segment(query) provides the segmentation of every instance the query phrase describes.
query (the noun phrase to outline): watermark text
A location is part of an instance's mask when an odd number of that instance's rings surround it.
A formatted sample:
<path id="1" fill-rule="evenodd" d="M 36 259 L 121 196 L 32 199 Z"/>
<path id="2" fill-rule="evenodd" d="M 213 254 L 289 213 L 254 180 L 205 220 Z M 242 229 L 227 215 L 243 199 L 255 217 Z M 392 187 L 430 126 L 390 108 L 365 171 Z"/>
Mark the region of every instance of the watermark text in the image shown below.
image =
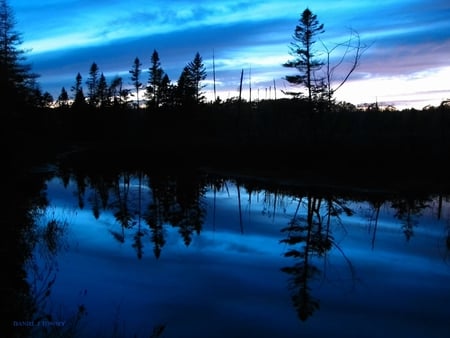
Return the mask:
<path id="1" fill-rule="evenodd" d="M 61 327 L 65 326 L 66 322 L 64 321 L 13 321 L 12 325 L 15 327 Z"/>

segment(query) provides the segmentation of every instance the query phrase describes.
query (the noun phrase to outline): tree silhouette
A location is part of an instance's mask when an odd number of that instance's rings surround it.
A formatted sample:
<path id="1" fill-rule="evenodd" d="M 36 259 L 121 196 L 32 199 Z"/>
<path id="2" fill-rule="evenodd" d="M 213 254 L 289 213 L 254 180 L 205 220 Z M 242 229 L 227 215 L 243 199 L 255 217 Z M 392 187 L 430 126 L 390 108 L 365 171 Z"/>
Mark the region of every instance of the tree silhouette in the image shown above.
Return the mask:
<path id="1" fill-rule="evenodd" d="M 322 87 L 322 80 L 315 78 L 315 73 L 325 64 L 317 59 L 313 47 L 316 35 L 324 33 L 324 25 L 319 23 L 317 16 L 310 11 L 307 7 L 302 14 L 298 24 L 296 25 L 293 37 L 294 42 L 291 43 L 290 54 L 295 58 L 283 64 L 284 67 L 293 68 L 297 69 L 300 74 L 286 76 L 286 80 L 290 83 L 296 85 L 302 85 L 306 87 L 308 94 L 308 99 L 310 103 L 312 101 L 314 92 Z M 298 93 L 294 94 L 298 96 Z"/>
<path id="2" fill-rule="evenodd" d="M 22 42 L 21 34 L 14 29 L 16 23 L 13 11 L 6 0 L 1 0 L 0 5 L 0 97 L 1 102 L 9 102 L 11 107 L 19 107 L 25 105 L 39 104 L 40 96 L 40 91 L 36 81 L 38 75 L 31 72 L 31 65 L 26 63 L 26 51 L 20 48 Z"/>
<path id="3" fill-rule="evenodd" d="M 176 100 L 178 104 L 183 106 L 187 106 L 195 102 L 195 88 L 192 83 L 188 66 L 185 66 L 182 71 L 178 80 L 176 90 Z"/>
<path id="4" fill-rule="evenodd" d="M 136 93 L 136 106 L 138 110 L 140 106 L 139 95 L 139 89 L 142 88 L 142 84 L 140 81 L 141 67 L 142 65 L 138 57 L 136 57 L 133 64 L 131 69 L 129 72 L 131 75 L 131 80 Z"/>
<path id="5" fill-rule="evenodd" d="M 59 95 L 57 100 L 57 104 L 61 107 L 68 107 L 69 103 L 69 96 L 65 88 L 66 87 L 62 87 Z"/>
<path id="6" fill-rule="evenodd" d="M 115 76 L 111 82 L 109 89 L 110 96 L 112 97 L 113 105 L 116 106 L 122 107 L 126 105 L 127 104 L 127 100 L 130 93 L 129 89 L 127 89 L 123 88 L 123 81 L 121 77 L 119 76 Z"/>
<path id="7" fill-rule="evenodd" d="M 414 234 L 414 229 L 419 223 L 419 218 L 424 210 L 429 206 L 428 203 L 431 202 L 427 199 L 416 198 L 407 196 L 409 197 L 402 199 L 397 199 L 392 202 L 391 207 L 396 211 L 394 216 L 402 222 L 402 230 L 404 234 L 407 241 L 411 239 Z"/>
<path id="8" fill-rule="evenodd" d="M 72 105 L 72 108 L 77 108 L 85 105 L 86 104 L 82 84 L 82 77 L 80 73 L 78 71 L 78 73 L 75 80 L 75 84 L 71 89 L 71 90 L 74 94 L 74 101 Z"/>
<path id="9" fill-rule="evenodd" d="M 326 71 L 325 80 L 325 89 L 323 93 L 330 107 L 333 100 L 333 96 L 347 81 L 359 65 L 362 55 L 369 47 L 361 42 L 359 34 L 355 31 L 351 30 L 349 38 L 344 42 L 336 44 L 331 48 L 328 47 L 322 42 L 323 47 L 326 52 L 326 60 L 325 67 Z M 342 79 L 333 86 L 335 79 L 335 74 L 340 67 L 345 64 L 348 67 Z M 343 50 L 342 54 L 334 65 L 330 63 L 331 55 L 337 50 Z"/>
<path id="10" fill-rule="evenodd" d="M 98 91 L 99 73 L 99 69 L 98 65 L 94 62 L 93 62 L 90 67 L 89 76 L 86 82 L 86 84 L 88 88 L 88 97 L 89 105 L 96 107 L 98 103 Z"/>
<path id="11" fill-rule="evenodd" d="M 200 55 L 197 51 L 193 60 L 187 64 L 188 75 L 191 84 L 194 91 L 194 99 L 197 104 L 203 102 L 205 98 L 203 95 L 202 89 L 206 86 L 202 84 L 202 81 L 206 79 L 207 76 L 205 67 L 203 63 L 202 57 Z"/>
<path id="12" fill-rule="evenodd" d="M 43 108 L 50 107 L 53 105 L 54 99 L 52 95 L 48 92 L 47 91 L 42 94 L 41 93 L 39 89 L 35 90 L 36 98 L 38 98 L 37 105 L 38 103 L 38 107 Z"/>
<path id="13" fill-rule="evenodd" d="M 160 103 L 163 106 L 169 106 L 173 105 L 174 93 L 174 85 L 172 85 L 168 75 L 166 74 L 165 73 L 162 79 L 159 93 L 159 97 Z"/>
<path id="14" fill-rule="evenodd" d="M 104 108 L 110 105 L 110 93 L 106 79 L 103 73 L 104 72 L 101 72 L 97 87 L 97 96 L 100 107 Z"/>
<path id="15" fill-rule="evenodd" d="M 351 263 L 334 240 L 330 228 L 332 219 L 340 220 L 340 215 L 343 213 L 349 216 L 353 215 L 353 211 L 347 206 L 345 201 L 331 196 L 325 197 L 321 197 L 308 193 L 306 199 L 306 217 L 298 216 L 299 210 L 303 199 L 299 200 L 296 212 L 287 226 L 280 231 L 287 233 L 287 238 L 280 240 L 280 242 L 289 245 L 290 249 L 283 255 L 294 259 L 294 265 L 280 269 L 291 276 L 289 287 L 292 293 L 291 298 L 300 320 L 305 321 L 320 307 L 320 301 L 312 295 L 310 283 L 319 278 L 322 272 L 313 262 L 313 257 L 322 258 L 334 247 L 339 250 L 349 265 L 353 278 L 354 276 L 354 271 Z"/>
<path id="16" fill-rule="evenodd" d="M 311 263 L 311 257 L 316 253 L 314 244 L 315 236 L 319 222 L 314 218 L 316 205 L 320 203 L 320 199 L 312 196 L 308 196 L 307 201 L 307 215 L 305 219 L 300 219 L 295 215 L 289 223 L 287 227 L 280 231 L 289 233 L 287 238 L 279 241 L 285 243 L 294 247 L 284 254 L 285 257 L 291 257 L 295 258 L 295 265 L 288 267 L 282 267 L 282 271 L 291 275 L 290 285 L 292 302 L 297 311 L 298 316 L 300 320 L 305 321 L 321 306 L 319 300 L 312 296 L 309 282 L 317 278 L 321 271 Z M 299 201 L 298 208 L 301 202 Z"/>
<path id="17" fill-rule="evenodd" d="M 163 78 L 166 76 L 161 66 L 158 52 L 154 49 L 151 59 L 151 66 L 149 69 L 149 76 L 148 85 L 146 89 L 146 96 L 148 99 L 148 105 L 154 108 L 158 108 L 161 100 L 161 94 L 163 83 Z"/>

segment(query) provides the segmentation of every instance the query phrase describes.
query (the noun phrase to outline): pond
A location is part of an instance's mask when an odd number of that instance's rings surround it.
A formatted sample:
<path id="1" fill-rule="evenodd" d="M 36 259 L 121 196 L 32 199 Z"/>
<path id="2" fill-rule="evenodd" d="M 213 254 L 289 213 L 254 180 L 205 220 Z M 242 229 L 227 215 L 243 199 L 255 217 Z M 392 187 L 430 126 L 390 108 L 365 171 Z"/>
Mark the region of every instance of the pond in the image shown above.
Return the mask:
<path id="1" fill-rule="evenodd" d="M 450 204 L 447 195 L 403 194 L 390 191 L 367 191 L 306 186 L 292 182 L 278 182 L 205 170 L 173 172 L 140 169 L 82 170 L 58 167 L 45 180 L 44 194 L 47 202 L 35 215 L 33 254 L 27 262 L 28 282 L 37 305 L 32 324 L 19 318 L 13 323 L 18 329 L 31 324 L 32 336 L 127 337 L 406 337 L 447 337 L 450 330 Z"/>

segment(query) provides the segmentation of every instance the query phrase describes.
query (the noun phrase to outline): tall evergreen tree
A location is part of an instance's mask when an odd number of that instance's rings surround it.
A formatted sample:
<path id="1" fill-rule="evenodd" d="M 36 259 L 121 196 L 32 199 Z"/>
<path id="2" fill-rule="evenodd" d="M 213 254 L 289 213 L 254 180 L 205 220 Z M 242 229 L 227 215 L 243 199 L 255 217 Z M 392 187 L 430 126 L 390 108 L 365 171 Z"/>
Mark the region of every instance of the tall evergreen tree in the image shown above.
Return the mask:
<path id="1" fill-rule="evenodd" d="M 98 101 L 100 105 L 100 107 L 105 107 L 109 106 L 110 102 L 110 94 L 106 78 L 102 72 L 99 79 L 97 89 L 97 93 Z"/>
<path id="2" fill-rule="evenodd" d="M 315 72 L 319 70 L 324 64 L 324 63 L 316 58 L 316 54 L 314 50 L 315 37 L 320 34 L 324 33 L 324 25 L 319 23 L 316 15 L 311 12 L 309 8 L 306 8 L 302 13 L 299 23 L 296 25 L 293 37 L 293 41 L 290 46 L 290 54 L 295 58 L 283 64 L 284 67 L 293 68 L 297 69 L 300 74 L 296 75 L 290 75 L 286 76 L 286 80 L 290 83 L 296 85 L 302 85 L 306 87 L 308 94 L 308 98 L 311 103 L 315 91 L 323 86 L 323 79 L 319 79 L 315 76 Z"/>
<path id="3" fill-rule="evenodd" d="M 71 90 L 74 94 L 74 101 L 72 105 L 73 108 L 77 108 L 84 105 L 86 103 L 82 85 L 82 77 L 80 73 L 78 72 L 75 80 L 75 84 L 76 85 L 72 86 Z"/>
<path id="4" fill-rule="evenodd" d="M 137 110 L 140 106 L 139 94 L 139 90 L 142 88 L 142 84 L 140 81 L 140 77 L 142 64 L 137 56 L 134 61 L 131 69 L 129 72 L 131 75 L 131 80 L 136 93 Z"/>
<path id="5" fill-rule="evenodd" d="M 86 82 L 86 84 L 88 88 L 88 100 L 90 105 L 95 107 L 98 103 L 98 92 L 99 72 L 99 68 L 98 66 L 94 61 L 91 65 L 89 72 L 89 76 Z"/>
<path id="6" fill-rule="evenodd" d="M 160 99 L 160 104 L 163 106 L 167 106 L 172 104 L 174 102 L 170 102 L 173 100 L 173 86 L 170 81 L 169 77 L 166 73 L 164 75 L 161 82 L 160 95 L 159 93 Z"/>
<path id="7" fill-rule="evenodd" d="M 202 81 L 206 79 L 207 75 L 205 66 L 204 66 L 202 58 L 197 51 L 193 60 L 189 62 L 187 66 L 189 79 L 193 87 L 194 91 L 195 103 L 199 103 L 203 102 L 205 98 L 203 95 L 202 89 L 207 85 L 202 85 Z"/>
<path id="8" fill-rule="evenodd" d="M 40 93 L 36 80 L 39 76 L 31 72 L 31 65 L 26 63 L 26 51 L 19 47 L 23 42 L 20 33 L 15 30 L 16 23 L 13 10 L 6 0 L 0 0 L 0 99 L 3 104 L 7 103 L 11 107 L 21 106 L 25 104 L 37 104 L 41 98 L 35 96 Z"/>
<path id="9" fill-rule="evenodd" d="M 58 97 L 57 102 L 58 106 L 63 107 L 67 107 L 68 105 L 69 100 L 69 96 L 65 88 L 66 87 L 62 87 L 61 91 Z"/>
<path id="10" fill-rule="evenodd" d="M 195 87 L 193 83 L 192 84 L 192 79 L 190 71 L 188 67 L 189 66 L 185 66 L 182 71 L 177 82 L 176 91 L 176 100 L 178 105 L 182 105 L 187 106 L 193 104 L 195 101 Z"/>
<path id="11" fill-rule="evenodd" d="M 149 69 L 149 76 L 148 85 L 146 89 L 146 96 L 148 100 L 148 105 L 155 108 L 159 106 L 161 99 L 162 81 L 164 76 L 164 72 L 161 66 L 160 60 L 158 52 L 154 49 L 151 59 L 151 66 Z"/>

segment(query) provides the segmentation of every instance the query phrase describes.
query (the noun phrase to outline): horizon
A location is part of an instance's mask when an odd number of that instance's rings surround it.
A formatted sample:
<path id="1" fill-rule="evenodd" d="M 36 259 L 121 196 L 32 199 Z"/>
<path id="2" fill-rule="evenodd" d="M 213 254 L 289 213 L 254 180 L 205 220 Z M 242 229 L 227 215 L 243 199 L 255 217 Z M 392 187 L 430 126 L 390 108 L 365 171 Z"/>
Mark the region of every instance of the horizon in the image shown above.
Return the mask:
<path id="1" fill-rule="evenodd" d="M 448 60 L 450 53 L 450 4 L 442 0 L 431 3 L 423 1 L 381 1 L 377 2 L 319 1 L 312 6 L 286 1 L 226 1 L 219 4 L 201 1 L 194 4 L 183 0 L 173 4 L 135 2 L 130 10 L 129 3 L 97 1 L 93 4 L 83 0 L 70 3 L 55 0 L 33 3 L 19 0 L 10 5 L 14 13 L 16 29 L 21 35 L 28 62 L 39 76 L 37 80 L 43 92 L 48 91 L 56 100 L 63 86 L 70 94 L 78 72 L 82 75 L 84 88 L 92 62 L 96 63 L 109 81 L 116 75 L 122 76 L 125 84 L 131 83 L 129 71 L 135 58 L 139 58 L 142 64 L 141 83 L 147 84 L 151 55 L 154 49 L 159 53 L 161 66 L 175 84 L 184 66 L 193 59 L 196 52 L 201 54 L 207 73 L 204 91 L 209 100 L 213 97 L 213 54 L 217 95 L 223 100 L 238 96 L 241 70 L 244 74 L 242 97 L 248 100 L 251 91 L 252 100 L 282 98 L 284 90 L 300 90 L 300 87 L 290 87 L 284 76 L 297 73 L 281 65 L 292 58 L 288 49 L 303 9 L 309 8 L 325 28 L 325 33 L 318 36 L 314 46 L 318 51 L 324 44 L 328 49 L 348 40 L 352 30 L 358 34 L 363 45 L 368 47 L 362 56 L 360 64 L 347 81 L 334 95 L 335 99 L 356 105 L 377 102 L 381 105 L 392 105 L 399 109 L 412 108 L 421 109 L 428 105 L 435 106 L 450 98 L 448 82 L 450 67 Z M 337 69 L 335 81 L 342 80 L 348 70 L 348 59 Z M 341 55 L 332 55 L 331 65 L 336 64 Z"/>

